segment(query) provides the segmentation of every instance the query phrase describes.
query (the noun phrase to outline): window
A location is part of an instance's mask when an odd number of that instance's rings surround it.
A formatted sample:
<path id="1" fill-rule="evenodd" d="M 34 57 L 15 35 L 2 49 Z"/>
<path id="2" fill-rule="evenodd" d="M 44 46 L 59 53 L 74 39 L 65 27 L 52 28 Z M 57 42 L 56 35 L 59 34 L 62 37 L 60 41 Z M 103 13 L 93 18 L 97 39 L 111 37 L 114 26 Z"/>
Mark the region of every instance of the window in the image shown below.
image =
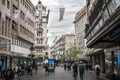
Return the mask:
<path id="1" fill-rule="evenodd" d="M 106 8 L 103 13 L 103 15 L 104 23 L 109 17 L 108 10 Z"/>
<path id="2" fill-rule="evenodd" d="M 22 5 L 23 4 L 23 0 L 21 0 Z"/>
<path id="3" fill-rule="evenodd" d="M 20 11 L 20 18 L 22 18 L 22 11 Z"/>
<path id="4" fill-rule="evenodd" d="M 9 36 L 10 38 L 11 34 L 9 34 L 10 32 L 11 26 L 10 28 L 11 22 L 10 24 L 11 21 L 8 17 L 8 38 Z"/>
<path id="5" fill-rule="evenodd" d="M 120 1 L 119 0 L 115 0 L 115 1 L 117 5 L 118 8 L 120 5 Z"/>
<path id="6" fill-rule="evenodd" d="M 11 1 L 7 0 L 7 7 L 9 10 L 10 6 L 10 2 Z"/>
<path id="7" fill-rule="evenodd" d="M 41 19 L 44 21 L 42 22 L 46 22 L 46 18 Z"/>
<path id="8" fill-rule="evenodd" d="M 2 0 L 2 4 L 5 5 L 5 1 L 7 0 Z"/>
<path id="9" fill-rule="evenodd" d="M 14 15 L 14 10 L 17 10 L 17 8 L 14 4 L 13 7 L 13 13 Z"/>
<path id="10" fill-rule="evenodd" d="M 12 28 L 13 30 L 17 30 L 17 25 L 13 20 L 12 24 Z"/>
<path id="11" fill-rule="evenodd" d="M 117 5 L 115 1 L 116 0 L 112 0 L 108 5 L 108 8 L 110 15 L 116 10 Z"/>
<path id="12" fill-rule="evenodd" d="M 5 32 L 4 26 L 5 28 L 5 23 L 6 22 L 2 21 L 2 35 L 4 35 L 4 30 Z"/>

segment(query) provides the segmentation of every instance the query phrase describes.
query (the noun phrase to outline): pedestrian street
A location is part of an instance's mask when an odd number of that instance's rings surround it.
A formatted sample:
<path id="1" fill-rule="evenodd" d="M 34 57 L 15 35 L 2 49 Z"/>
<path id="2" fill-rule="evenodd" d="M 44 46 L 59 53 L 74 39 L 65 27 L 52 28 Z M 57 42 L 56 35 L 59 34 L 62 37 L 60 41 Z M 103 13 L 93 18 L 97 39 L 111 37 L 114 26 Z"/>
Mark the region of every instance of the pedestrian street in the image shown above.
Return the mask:
<path id="1" fill-rule="evenodd" d="M 45 73 L 45 72 L 44 68 L 40 68 L 37 74 L 36 73 L 35 75 L 33 70 L 33 74 L 31 77 L 30 75 L 28 76 L 27 74 L 21 77 L 20 80 L 75 80 L 72 75 L 72 71 L 68 71 L 66 70 L 65 72 L 63 67 L 56 67 L 56 68 L 55 72 L 50 72 L 49 75 Z M 84 75 L 84 79 L 82 80 L 96 80 L 95 77 L 95 73 L 93 71 L 89 71 Z M 107 80 L 103 77 L 101 77 L 101 80 Z M 76 80 L 80 80 L 79 75 Z"/>

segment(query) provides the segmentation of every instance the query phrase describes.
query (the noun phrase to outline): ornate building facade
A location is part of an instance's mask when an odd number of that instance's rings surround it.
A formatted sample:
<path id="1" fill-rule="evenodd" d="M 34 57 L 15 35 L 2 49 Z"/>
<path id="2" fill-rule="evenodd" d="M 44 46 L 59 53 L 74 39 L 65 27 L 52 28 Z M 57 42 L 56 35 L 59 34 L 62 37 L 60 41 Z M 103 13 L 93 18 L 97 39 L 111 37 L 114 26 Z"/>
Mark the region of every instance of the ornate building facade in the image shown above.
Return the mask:
<path id="1" fill-rule="evenodd" d="M 48 51 L 48 47 L 47 40 L 48 40 L 47 35 L 48 29 L 47 31 L 47 26 L 48 20 L 49 12 L 47 12 L 47 10 L 45 6 L 41 3 L 41 2 L 40 0 L 36 6 L 36 13 L 35 17 L 36 15 L 35 20 L 35 39 L 34 50 L 34 54 L 37 58 L 41 58 L 43 61 L 47 55 Z"/>

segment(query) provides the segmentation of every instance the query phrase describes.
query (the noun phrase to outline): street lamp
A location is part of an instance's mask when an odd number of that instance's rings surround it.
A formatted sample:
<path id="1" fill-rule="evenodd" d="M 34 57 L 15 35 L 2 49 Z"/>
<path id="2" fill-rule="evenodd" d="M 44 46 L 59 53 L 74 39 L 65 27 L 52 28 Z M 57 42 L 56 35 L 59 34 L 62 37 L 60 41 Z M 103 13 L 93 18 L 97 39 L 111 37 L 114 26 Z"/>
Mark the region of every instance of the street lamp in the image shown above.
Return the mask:
<path id="1" fill-rule="evenodd" d="M 33 57 L 36 55 L 33 54 L 34 48 L 32 45 L 30 49 L 31 51 L 32 52 L 28 55 L 31 63 L 31 59 L 32 61 L 32 65 L 34 62 Z"/>

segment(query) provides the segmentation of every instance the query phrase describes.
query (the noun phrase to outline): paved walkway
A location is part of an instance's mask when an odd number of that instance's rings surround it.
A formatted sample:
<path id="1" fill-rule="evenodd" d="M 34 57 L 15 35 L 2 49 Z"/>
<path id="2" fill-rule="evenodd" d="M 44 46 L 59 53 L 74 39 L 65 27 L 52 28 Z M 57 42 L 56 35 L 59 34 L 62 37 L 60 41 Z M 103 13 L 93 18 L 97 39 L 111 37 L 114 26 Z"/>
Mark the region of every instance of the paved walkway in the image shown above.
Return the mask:
<path id="1" fill-rule="evenodd" d="M 46 75 L 44 69 L 42 68 L 40 68 L 37 74 L 33 74 L 33 76 L 28 76 L 26 73 L 26 75 L 21 77 L 21 80 L 74 80 L 72 76 L 72 72 L 70 71 L 64 71 L 64 69 L 60 67 L 56 67 L 56 68 L 55 72 L 50 72 L 49 75 Z M 95 75 L 93 71 L 88 71 L 84 78 L 84 80 L 96 80 L 95 77 Z M 103 77 L 105 76 L 101 76 L 101 80 L 108 80 Z M 79 78 L 79 75 L 77 80 L 81 80 Z"/>

